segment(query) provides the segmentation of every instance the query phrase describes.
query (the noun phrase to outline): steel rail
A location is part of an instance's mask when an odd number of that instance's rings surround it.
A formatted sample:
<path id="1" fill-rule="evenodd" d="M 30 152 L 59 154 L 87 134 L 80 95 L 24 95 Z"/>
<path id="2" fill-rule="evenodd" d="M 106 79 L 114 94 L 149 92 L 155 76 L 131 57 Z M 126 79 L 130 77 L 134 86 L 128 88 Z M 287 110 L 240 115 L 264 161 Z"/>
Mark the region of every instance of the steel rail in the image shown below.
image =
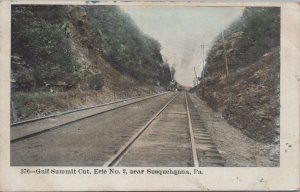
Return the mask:
<path id="1" fill-rule="evenodd" d="M 18 138 L 13 139 L 12 138 L 10 142 L 12 143 L 16 143 L 17 142 L 31 137 L 36 136 L 49 131 L 60 128 L 66 125 L 80 121 L 86 119 L 93 117 L 97 115 L 101 114 L 118 109 L 126 106 L 141 102 L 158 96 L 163 95 L 169 92 L 163 92 L 165 93 L 157 94 L 152 96 L 148 96 L 140 100 L 129 103 L 119 106 L 109 109 L 99 112 L 94 114 L 79 118 L 75 120 L 70 121 L 62 124 L 51 127 L 50 127 L 46 129 L 25 135 Z"/>
<path id="2" fill-rule="evenodd" d="M 72 113 L 80 111 L 82 111 L 94 108 L 101 107 L 109 105 L 114 104 L 131 100 L 136 99 L 144 97 L 142 96 L 136 96 L 138 97 L 133 97 L 121 100 L 114 101 L 106 103 L 93 106 L 81 108 L 80 109 L 76 109 L 63 112 L 58 114 L 54 114 L 38 118 L 35 118 L 18 122 L 10 124 L 12 125 L 10 126 L 15 126 L 19 125 L 33 122 L 50 118 L 54 117 L 58 117 L 63 115 Z M 167 93 L 169 92 L 165 92 L 161 93 L 153 95 L 151 96 L 157 96 L 162 95 Z M 145 97 L 149 97 L 149 94 L 148 96 L 144 96 Z"/>
<path id="3" fill-rule="evenodd" d="M 132 145 L 142 134 L 149 126 L 164 110 L 179 94 L 179 93 L 172 98 L 156 113 L 143 127 L 122 146 L 120 150 L 107 161 L 103 166 L 104 167 L 109 167 L 117 165 L 120 161 L 126 154 Z"/>
<path id="4" fill-rule="evenodd" d="M 192 125 L 191 118 L 190 114 L 189 107 L 187 99 L 187 94 L 185 91 L 185 99 L 187 114 L 188 118 L 189 132 L 191 140 L 191 144 L 192 154 L 193 163 L 194 167 L 199 167 L 199 163 L 197 154 L 195 141 L 194 136 Z"/>

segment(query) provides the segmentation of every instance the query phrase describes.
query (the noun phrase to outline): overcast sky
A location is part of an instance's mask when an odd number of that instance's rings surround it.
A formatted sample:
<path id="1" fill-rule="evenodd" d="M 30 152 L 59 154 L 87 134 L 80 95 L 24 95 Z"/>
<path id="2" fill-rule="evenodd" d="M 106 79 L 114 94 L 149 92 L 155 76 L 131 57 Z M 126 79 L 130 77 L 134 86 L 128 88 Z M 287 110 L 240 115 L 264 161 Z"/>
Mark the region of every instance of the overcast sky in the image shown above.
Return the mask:
<path id="1" fill-rule="evenodd" d="M 174 66 L 176 70 L 175 78 L 179 83 L 190 86 L 193 85 L 194 71 L 194 67 L 195 65 L 198 75 L 200 75 L 203 63 L 203 53 L 201 47 L 202 44 L 211 46 L 215 37 L 232 22 L 241 16 L 243 9 L 242 7 L 193 7 L 149 6 L 121 6 L 122 9 L 129 14 L 143 32 L 151 36 L 160 42 L 162 48 L 161 52 L 164 58 L 168 59 L 168 63 Z M 206 46 L 205 51 L 205 56 L 207 50 L 210 48 Z"/>

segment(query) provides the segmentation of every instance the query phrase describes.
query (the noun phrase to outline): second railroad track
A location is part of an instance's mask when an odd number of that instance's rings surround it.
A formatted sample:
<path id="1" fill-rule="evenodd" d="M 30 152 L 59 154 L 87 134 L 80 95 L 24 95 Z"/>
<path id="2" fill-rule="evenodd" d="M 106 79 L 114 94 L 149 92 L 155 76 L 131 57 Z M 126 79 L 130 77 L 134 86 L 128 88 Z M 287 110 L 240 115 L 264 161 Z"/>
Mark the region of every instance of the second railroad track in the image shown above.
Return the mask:
<path id="1" fill-rule="evenodd" d="M 57 120 L 53 118 L 47 118 L 43 120 L 30 122 L 12 128 L 15 132 L 11 141 L 11 153 L 12 165 L 17 166 L 28 166 L 32 165 L 41 166 L 101 166 L 108 167 L 112 166 L 167 167 L 188 167 L 211 166 L 223 166 L 224 162 L 217 148 L 206 129 L 206 125 L 190 97 L 189 93 L 183 92 L 177 93 L 168 93 L 132 100 L 99 110 L 98 108 L 62 115 L 62 122 L 57 123 Z"/>

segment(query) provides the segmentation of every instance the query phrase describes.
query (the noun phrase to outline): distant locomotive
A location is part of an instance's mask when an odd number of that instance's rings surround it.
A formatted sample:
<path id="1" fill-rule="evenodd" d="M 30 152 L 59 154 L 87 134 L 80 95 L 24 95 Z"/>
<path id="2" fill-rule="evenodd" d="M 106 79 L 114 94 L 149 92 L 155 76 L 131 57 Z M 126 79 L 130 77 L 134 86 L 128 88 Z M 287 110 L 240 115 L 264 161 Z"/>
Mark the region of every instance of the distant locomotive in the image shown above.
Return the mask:
<path id="1" fill-rule="evenodd" d="M 183 90 L 187 91 L 191 89 L 191 87 L 185 86 L 178 83 L 177 81 L 173 80 L 169 83 L 171 84 L 168 86 L 168 91 L 183 91 Z"/>
<path id="2" fill-rule="evenodd" d="M 174 80 L 172 80 L 169 85 L 167 89 L 169 91 L 177 91 L 177 85 L 178 83 Z"/>

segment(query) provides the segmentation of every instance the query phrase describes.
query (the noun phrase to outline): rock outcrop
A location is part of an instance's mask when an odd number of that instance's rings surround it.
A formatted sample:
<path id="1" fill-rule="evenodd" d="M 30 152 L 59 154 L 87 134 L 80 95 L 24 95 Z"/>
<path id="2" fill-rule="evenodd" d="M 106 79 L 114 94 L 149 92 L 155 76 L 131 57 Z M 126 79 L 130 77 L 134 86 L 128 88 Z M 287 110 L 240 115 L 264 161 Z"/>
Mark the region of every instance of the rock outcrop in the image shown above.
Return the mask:
<path id="1" fill-rule="evenodd" d="M 280 87 L 280 54 L 279 39 L 280 24 L 279 16 L 281 11 L 277 8 L 247 8 L 240 20 L 230 26 L 224 33 L 225 34 L 224 43 L 221 34 L 218 38 L 208 54 L 207 63 L 205 70 L 205 78 L 200 85 L 192 89 L 202 98 L 215 110 L 221 112 L 223 116 L 230 123 L 241 130 L 248 136 L 260 142 L 273 142 L 279 139 L 279 121 L 280 103 L 279 99 Z M 229 74 L 228 79 L 226 74 L 225 57 L 225 52 L 228 63 Z"/>

